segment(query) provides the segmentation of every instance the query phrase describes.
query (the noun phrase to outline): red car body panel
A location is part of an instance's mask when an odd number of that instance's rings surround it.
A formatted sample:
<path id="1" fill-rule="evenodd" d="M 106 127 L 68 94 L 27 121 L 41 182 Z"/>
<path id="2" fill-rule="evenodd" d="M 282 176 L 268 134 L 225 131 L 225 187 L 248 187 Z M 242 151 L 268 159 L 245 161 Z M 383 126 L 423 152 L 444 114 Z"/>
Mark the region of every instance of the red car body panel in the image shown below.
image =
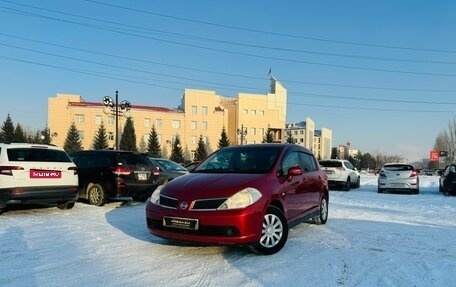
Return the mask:
<path id="1" fill-rule="evenodd" d="M 175 179 L 162 187 L 161 195 L 174 201 L 175 207 L 171 208 L 148 202 L 146 209 L 146 219 L 149 232 L 159 237 L 174 240 L 208 244 L 227 244 L 246 245 L 260 240 L 264 216 L 267 208 L 272 203 L 282 209 L 289 224 L 319 212 L 320 208 L 319 204 L 322 196 L 328 197 L 328 188 L 325 174 L 318 166 L 317 170 L 290 177 L 280 177 L 277 173 L 281 159 L 287 147 L 283 147 L 271 170 L 265 173 L 198 173 L 194 171 L 190 173 Z M 242 209 L 220 210 L 192 210 L 196 200 L 217 199 L 223 200 L 248 187 L 256 188 L 263 195 L 258 201 L 251 205 Z M 199 230 L 189 230 L 163 227 L 164 217 L 170 217 L 186 219 L 198 219 Z"/>

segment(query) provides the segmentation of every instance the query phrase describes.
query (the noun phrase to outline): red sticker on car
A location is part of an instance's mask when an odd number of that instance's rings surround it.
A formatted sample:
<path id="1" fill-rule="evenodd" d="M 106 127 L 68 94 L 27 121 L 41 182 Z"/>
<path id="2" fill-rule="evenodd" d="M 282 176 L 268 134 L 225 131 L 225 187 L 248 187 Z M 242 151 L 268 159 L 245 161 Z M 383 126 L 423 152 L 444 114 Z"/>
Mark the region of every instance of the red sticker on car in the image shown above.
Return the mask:
<path id="1" fill-rule="evenodd" d="M 30 170 L 30 178 L 61 178 L 61 171 L 57 171 L 41 170 Z"/>

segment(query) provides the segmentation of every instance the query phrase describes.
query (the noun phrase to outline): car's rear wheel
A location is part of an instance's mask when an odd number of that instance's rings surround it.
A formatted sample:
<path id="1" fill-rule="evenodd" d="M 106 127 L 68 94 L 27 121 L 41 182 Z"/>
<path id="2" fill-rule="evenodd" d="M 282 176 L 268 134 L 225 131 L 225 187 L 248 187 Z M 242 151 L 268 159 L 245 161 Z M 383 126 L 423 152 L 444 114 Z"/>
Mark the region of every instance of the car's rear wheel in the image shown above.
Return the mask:
<path id="1" fill-rule="evenodd" d="M 329 209 L 328 202 L 328 200 L 326 196 L 322 196 L 321 200 L 320 201 L 320 210 L 319 214 L 316 218 L 315 220 L 315 224 L 325 224 L 327 221 Z"/>
<path id="2" fill-rule="evenodd" d="M 264 255 L 270 255 L 275 253 L 281 250 L 285 244 L 287 240 L 288 234 L 288 225 L 285 217 L 280 209 L 274 206 L 269 206 L 264 216 L 263 221 L 260 241 L 250 247 L 255 252 Z"/>
<path id="3" fill-rule="evenodd" d="M 102 206 L 106 203 L 106 194 L 104 188 L 99 184 L 90 184 L 87 191 L 88 199 L 88 200 L 91 205 Z"/>
<path id="4" fill-rule="evenodd" d="M 135 201 L 142 202 L 146 202 L 148 198 L 147 196 L 143 195 L 135 195 L 137 196 L 132 196 L 132 199 Z"/>
<path id="5" fill-rule="evenodd" d="M 351 184 L 350 177 L 348 177 L 343 187 L 344 192 L 345 191 L 349 191 L 351 186 Z"/>
<path id="6" fill-rule="evenodd" d="M 378 193 L 382 193 L 385 191 L 381 188 L 378 188 Z"/>
<path id="7" fill-rule="evenodd" d="M 74 207 L 75 203 L 76 202 L 67 202 L 63 203 L 57 204 L 57 207 L 60 209 L 65 210 L 72 209 Z"/>

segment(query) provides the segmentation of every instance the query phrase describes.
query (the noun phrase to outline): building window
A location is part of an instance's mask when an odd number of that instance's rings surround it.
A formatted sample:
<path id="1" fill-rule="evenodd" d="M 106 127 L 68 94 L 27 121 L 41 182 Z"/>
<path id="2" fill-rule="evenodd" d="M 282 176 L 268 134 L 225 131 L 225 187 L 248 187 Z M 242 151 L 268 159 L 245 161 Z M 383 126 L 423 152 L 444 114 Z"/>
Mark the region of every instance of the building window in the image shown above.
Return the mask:
<path id="1" fill-rule="evenodd" d="M 197 129 L 197 122 L 196 121 L 192 121 L 191 124 L 191 129 L 193 130 Z"/>
<path id="2" fill-rule="evenodd" d="M 202 113 L 205 117 L 207 114 L 208 110 L 207 106 L 202 106 Z"/>
<path id="3" fill-rule="evenodd" d="M 84 138 L 84 131 L 78 131 L 79 137 L 82 141 Z"/>
<path id="4" fill-rule="evenodd" d="M 108 124 L 110 125 L 114 125 L 115 124 L 115 120 L 114 116 L 108 116 Z"/>
<path id="5" fill-rule="evenodd" d="M 102 122 L 102 116 L 100 115 L 96 115 L 95 118 L 95 124 L 100 125 Z"/>
<path id="6" fill-rule="evenodd" d="M 193 106 L 191 107 L 192 111 L 192 115 L 197 115 L 197 106 Z"/>
<path id="7" fill-rule="evenodd" d="M 208 138 L 209 137 L 205 136 L 202 138 L 205 145 L 208 143 Z"/>
<path id="8" fill-rule="evenodd" d="M 207 121 L 202 121 L 201 124 L 201 129 L 203 130 L 207 130 Z"/>
<path id="9" fill-rule="evenodd" d="M 191 136 L 191 142 L 192 144 L 196 144 L 197 142 L 197 137 L 195 136 Z"/>
<path id="10" fill-rule="evenodd" d="M 256 128 L 251 128 L 250 131 L 250 135 L 256 135 Z"/>
<path id="11" fill-rule="evenodd" d="M 177 129 L 181 128 L 180 127 L 180 123 L 181 124 L 180 120 L 172 120 L 172 128 Z"/>
<path id="12" fill-rule="evenodd" d="M 108 132 L 108 140 L 113 141 L 114 139 L 114 133 L 112 132 Z"/>
<path id="13" fill-rule="evenodd" d="M 149 134 L 144 134 L 143 137 L 143 139 L 146 144 L 146 147 L 149 139 Z"/>
<path id="14" fill-rule="evenodd" d="M 302 135 L 304 135 L 304 130 L 301 130 L 300 133 Z"/>
<path id="15" fill-rule="evenodd" d="M 155 123 L 156 127 L 162 127 L 162 119 L 156 119 Z"/>
<path id="16" fill-rule="evenodd" d="M 298 131 L 296 129 L 294 132 L 294 135 L 298 135 Z"/>
<path id="17" fill-rule="evenodd" d="M 259 115 L 264 115 L 264 110 L 259 110 Z"/>
<path id="18" fill-rule="evenodd" d="M 75 117 L 75 123 L 84 123 L 84 115 L 82 114 L 76 114 Z"/>
<path id="19" fill-rule="evenodd" d="M 264 128 L 259 128 L 259 133 L 260 135 L 264 135 Z"/>
<path id="20" fill-rule="evenodd" d="M 144 126 L 146 127 L 150 127 L 151 125 L 151 119 L 149 118 L 145 118 L 144 121 Z"/>
<path id="21" fill-rule="evenodd" d="M 250 112 L 251 115 L 256 115 L 256 110 L 253 110 L 253 108 Z"/>
<path id="22" fill-rule="evenodd" d="M 248 110 L 247 109 L 243 109 L 242 112 L 244 115 L 248 114 Z"/>

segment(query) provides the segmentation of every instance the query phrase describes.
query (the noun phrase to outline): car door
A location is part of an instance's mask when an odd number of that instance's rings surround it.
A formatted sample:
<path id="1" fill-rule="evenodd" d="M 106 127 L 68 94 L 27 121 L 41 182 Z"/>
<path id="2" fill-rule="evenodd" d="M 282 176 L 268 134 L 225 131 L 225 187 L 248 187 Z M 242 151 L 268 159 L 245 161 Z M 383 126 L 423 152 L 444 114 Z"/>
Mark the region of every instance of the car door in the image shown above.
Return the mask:
<path id="1" fill-rule="evenodd" d="M 295 149 L 287 152 L 284 156 L 280 164 L 280 176 L 283 182 L 282 185 L 281 192 L 285 206 L 285 214 L 288 220 L 292 221 L 300 217 L 301 214 L 310 209 L 312 205 L 309 198 L 310 196 L 310 189 L 306 187 L 310 183 L 310 179 L 308 173 L 295 176 L 288 178 L 288 172 L 291 167 L 298 167 L 302 169 L 300 158 L 298 153 Z"/>
<path id="2" fill-rule="evenodd" d="M 313 155 L 303 152 L 299 152 L 301 163 L 303 167 L 303 174 L 306 180 L 305 180 L 303 188 L 306 190 L 304 194 L 305 196 L 306 205 L 308 204 L 310 208 L 314 208 L 318 206 L 320 202 L 320 193 L 323 189 L 324 178 L 321 178 L 325 175 L 318 169 L 317 161 Z"/>

